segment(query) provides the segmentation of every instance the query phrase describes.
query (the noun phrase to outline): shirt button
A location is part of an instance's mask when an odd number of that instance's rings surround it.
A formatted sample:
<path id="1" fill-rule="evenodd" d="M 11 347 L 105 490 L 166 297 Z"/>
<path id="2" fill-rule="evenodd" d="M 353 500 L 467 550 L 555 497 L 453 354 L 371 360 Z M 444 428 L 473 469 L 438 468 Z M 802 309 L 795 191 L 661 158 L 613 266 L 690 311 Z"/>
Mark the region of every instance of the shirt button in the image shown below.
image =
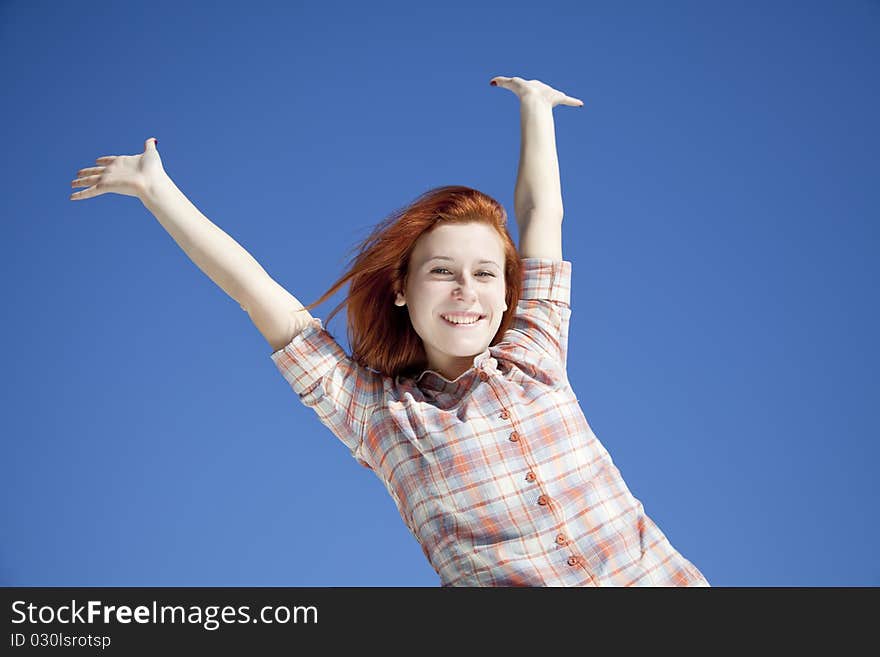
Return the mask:
<path id="1" fill-rule="evenodd" d="M 577 557 L 573 556 L 572 556 L 568 558 L 567 562 L 569 566 L 575 566 L 579 564 L 579 561 Z"/>
<path id="2" fill-rule="evenodd" d="M 539 505 L 544 506 L 548 504 L 548 497 L 545 495 L 540 495 L 537 501 Z"/>
<path id="3" fill-rule="evenodd" d="M 513 442 L 517 442 L 519 439 L 518 433 L 514 431 L 510 434 L 509 439 L 509 440 Z"/>
<path id="4" fill-rule="evenodd" d="M 479 379 L 480 377 L 481 381 L 487 381 L 488 379 L 489 378 L 487 373 L 481 371 L 479 374 Z"/>
<path id="5" fill-rule="evenodd" d="M 530 482 L 535 481 L 536 477 L 536 475 L 532 472 L 528 472 L 525 478 L 526 480 Z"/>
<path id="6" fill-rule="evenodd" d="M 507 410 L 503 410 L 500 415 L 500 418 L 503 419 L 507 419 L 509 418 L 509 414 Z"/>
<path id="7" fill-rule="evenodd" d="M 558 534 L 555 540 L 558 545 L 565 545 L 567 541 L 566 540 L 564 535 L 562 534 Z"/>

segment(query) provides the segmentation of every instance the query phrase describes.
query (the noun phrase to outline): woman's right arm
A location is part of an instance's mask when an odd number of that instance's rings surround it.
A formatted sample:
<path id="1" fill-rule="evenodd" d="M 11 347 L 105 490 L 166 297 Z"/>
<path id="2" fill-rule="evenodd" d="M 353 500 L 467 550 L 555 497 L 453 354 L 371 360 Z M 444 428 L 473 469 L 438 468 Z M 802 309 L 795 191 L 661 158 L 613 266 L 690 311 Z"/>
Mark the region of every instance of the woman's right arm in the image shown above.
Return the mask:
<path id="1" fill-rule="evenodd" d="M 71 200 L 80 200 L 111 192 L 138 197 L 175 241 L 201 270 L 243 308 L 275 352 L 286 345 L 314 318 L 298 300 L 270 277 L 258 262 L 238 243 L 201 213 L 181 191 L 164 171 L 153 138 L 146 140 L 144 153 L 133 156 L 109 156 L 96 159 L 99 166 L 81 170 L 71 186 L 89 188 L 71 195 Z"/>

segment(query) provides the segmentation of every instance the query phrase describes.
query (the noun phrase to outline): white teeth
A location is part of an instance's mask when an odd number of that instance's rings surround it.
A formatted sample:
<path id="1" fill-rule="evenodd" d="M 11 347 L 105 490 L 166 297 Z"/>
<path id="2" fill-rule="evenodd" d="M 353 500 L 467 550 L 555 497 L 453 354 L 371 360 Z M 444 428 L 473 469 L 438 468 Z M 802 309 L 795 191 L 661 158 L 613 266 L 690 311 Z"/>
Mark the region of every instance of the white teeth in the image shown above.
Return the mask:
<path id="1" fill-rule="evenodd" d="M 481 319 L 480 317 L 474 318 L 470 320 L 459 320 L 451 319 L 450 317 L 441 315 L 442 318 L 451 323 L 458 325 L 468 325 L 473 324 L 477 322 Z"/>

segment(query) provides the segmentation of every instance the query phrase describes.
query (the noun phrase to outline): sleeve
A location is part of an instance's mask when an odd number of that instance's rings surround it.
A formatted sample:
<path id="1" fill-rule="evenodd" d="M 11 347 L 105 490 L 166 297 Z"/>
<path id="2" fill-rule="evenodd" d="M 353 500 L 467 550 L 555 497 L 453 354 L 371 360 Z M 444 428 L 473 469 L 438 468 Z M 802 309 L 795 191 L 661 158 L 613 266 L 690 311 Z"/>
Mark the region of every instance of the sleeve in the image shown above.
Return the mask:
<path id="1" fill-rule="evenodd" d="M 559 363 L 564 371 L 566 367 L 569 323 L 571 313 L 570 300 L 571 261 L 524 257 L 521 261 L 523 273 L 523 287 L 512 324 L 502 340 L 532 351 L 537 351 Z"/>
<path id="2" fill-rule="evenodd" d="M 381 375 L 358 364 L 348 357 L 340 345 L 324 328 L 320 319 L 315 318 L 287 345 L 270 356 L 280 372 L 305 405 L 313 409 L 322 423 L 347 446 L 352 456 L 363 466 L 372 469 L 363 452 L 363 439 L 371 412 L 381 401 L 384 390 Z"/>

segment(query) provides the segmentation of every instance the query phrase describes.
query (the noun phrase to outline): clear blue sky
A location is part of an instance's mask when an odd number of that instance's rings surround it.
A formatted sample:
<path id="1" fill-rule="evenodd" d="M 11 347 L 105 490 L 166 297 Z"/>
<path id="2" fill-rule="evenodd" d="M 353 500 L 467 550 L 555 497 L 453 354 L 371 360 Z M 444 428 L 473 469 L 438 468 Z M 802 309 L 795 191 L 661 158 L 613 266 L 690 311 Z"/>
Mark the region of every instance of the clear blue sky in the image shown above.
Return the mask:
<path id="1" fill-rule="evenodd" d="M 196 267 L 137 199 L 113 194 L 72 203 L 69 181 L 101 155 L 140 153 L 146 138 L 156 136 L 166 171 L 203 213 L 243 245 L 275 279 L 306 304 L 316 300 L 343 271 L 352 247 L 386 215 L 435 185 L 465 184 L 495 196 L 511 214 L 520 136 L 517 98 L 487 83 L 495 75 L 537 78 L 585 101 L 585 107 L 554 109 L 564 203 L 563 256 L 574 264 L 568 376 L 590 423 L 636 496 L 674 545 L 717 586 L 880 586 L 878 557 L 878 227 L 880 2 L 413 2 L 235 3 L 23 2 L 0 3 L 0 74 L 2 78 L 4 367 L 0 537 L 0 584 L 50 586 L 436 586 L 440 583 L 377 477 L 361 466 L 298 399 L 270 360 L 271 348 L 238 305 Z M 327 326 L 348 351 L 342 314 Z M 342 292 L 312 312 L 323 320 L 341 299 Z"/>

